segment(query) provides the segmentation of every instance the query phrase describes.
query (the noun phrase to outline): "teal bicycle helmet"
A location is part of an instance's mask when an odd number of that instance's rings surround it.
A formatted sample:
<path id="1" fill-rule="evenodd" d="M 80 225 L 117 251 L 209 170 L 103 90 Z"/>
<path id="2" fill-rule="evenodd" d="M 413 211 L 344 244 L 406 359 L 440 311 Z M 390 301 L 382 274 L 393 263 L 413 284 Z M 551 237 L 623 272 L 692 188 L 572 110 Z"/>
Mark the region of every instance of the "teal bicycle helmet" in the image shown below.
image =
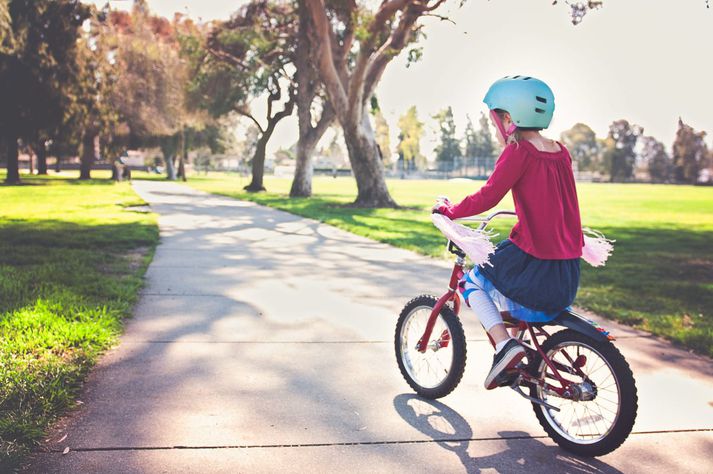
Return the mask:
<path id="1" fill-rule="evenodd" d="M 507 111 L 510 115 L 515 126 L 519 128 L 528 128 L 545 129 L 550 125 L 555 108 L 554 95 L 549 86 L 541 80 L 528 76 L 507 76 L 497 81 L 490 87 L 483 100 L 490 110 L 499 109 Z"/>

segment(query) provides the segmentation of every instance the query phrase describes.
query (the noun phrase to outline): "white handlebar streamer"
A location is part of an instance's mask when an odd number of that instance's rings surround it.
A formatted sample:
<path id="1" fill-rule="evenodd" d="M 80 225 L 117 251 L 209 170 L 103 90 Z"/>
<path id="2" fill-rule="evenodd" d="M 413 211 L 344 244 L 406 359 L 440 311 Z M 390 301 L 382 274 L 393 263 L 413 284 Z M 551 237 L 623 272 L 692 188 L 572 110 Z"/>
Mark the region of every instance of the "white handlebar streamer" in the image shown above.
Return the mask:
<path id="1" fill-rule="evenodd" d="M 614 240 L 607 239 L 602 233 L 588 228 L 583 228 L 584 238 L 584 246 L 582 250 L 582 259 L 589 264 L 594 267 L 604 266 L 608 258 L 613 253 L 613 244 Z"/>
<path id="2" fill-rule="evenodd" d="M 472 229 L 454 222 L 446 216 L 440 214 L 434 213 L 432 217 L 433 224 L 451 241 L 464 251 L 475 265 L 480 265 L 489 264 L 489 257 L 495 250 L 495 245 L 489 240 L 494 234 L 488 231 Z"/>

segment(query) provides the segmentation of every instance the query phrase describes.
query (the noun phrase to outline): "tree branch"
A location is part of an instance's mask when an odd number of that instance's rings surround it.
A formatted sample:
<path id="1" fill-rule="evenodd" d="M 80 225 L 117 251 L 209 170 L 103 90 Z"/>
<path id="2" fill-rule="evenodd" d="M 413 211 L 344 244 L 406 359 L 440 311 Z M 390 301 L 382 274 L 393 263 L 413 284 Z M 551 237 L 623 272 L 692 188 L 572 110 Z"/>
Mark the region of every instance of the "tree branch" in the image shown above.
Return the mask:
<path id="1" fill-rule="evenodd" d="M 248 118 L 254 122 L 254 123 L 262 134 L 266 132 L 254 116 L 245 108 L 240 107 L 235 111 L 240 115 Z"/>
<path id="2" fill-rule="evenodd" d="M 320 76 L 325 85 L 332 104 L 339 115 L 344 115 L 348 108 L 348 101 L 346 92 L 344 86 L 335 66 L 331 44 L 331 39 L 330 35 L 332 31 L 330 23 L 326 15 L 325 9 L 324 0 L 299 0 L 305 2 L 314 31 L 317 37 L 317 44 L 313 44 L 317 52 L 318 66 Z"/>
<path id="3" fill-rule="evenodd" d="M 370 64 L 373 60 L 372 56 L 376 47 L 376 42 L 380 33 L 384 28 L 388 21 L 393 19 L 400 10 L 403 15 L 406 8 L 412 5 L 413 0 L 384 0 L 375 15 L 369 27 L 369 32 L 367 41 L 360 45 L 360 50 L 355 68 L 350 81 L 349 98 L 349 105 L 351 113 L 357 113 L 366 97 L 364 90 L 365 81 Z"/>
<path id="4" fill-rule="evenodd" d="M 316 140 L 317 137 L 321 137 L 326 131 L 329 126 L 331 125 L 335 118 L 335 111 L 331 105 L 328 101 L 324 103 L 322 113 L 320 118 L 316 125 L 310 129 L 309 134 L 309 140 L 312 141 Z"/>
<path id="5" fill-rule="evenodd" d="M 368 66 L 365 82 L 363 100 L 368 100 L 371 96 L 375 87 L 388 64 L 407 44 L 414 25 L 421 15 L 418 8 L 408 8 L 401 16 L 399 23 L 391 35 L 373 56 Z"/>
<path id="6" fill-rule="evenodd" d="M 429 8 L 427 5 L 423 11 L 426 12 L 431 12 L 433 11 L 442 5 L 446 0 L 437 0 L 437 2 L 431 6 Z M 427 1 L 429 0 L 425 0 Z"/>
<path id="7" fill-rule="evenodd" d="M 286 102 L 284 108 L 273 116 L 268 118 L 268 126 L 264 133 L 267 134 L 271 134 L 279 121 L 288 116 L 292 114 L 296 100 L 296 91 L 294 87 L 290 86 L 289 94 L 290 96 L 289 100 Z"/>

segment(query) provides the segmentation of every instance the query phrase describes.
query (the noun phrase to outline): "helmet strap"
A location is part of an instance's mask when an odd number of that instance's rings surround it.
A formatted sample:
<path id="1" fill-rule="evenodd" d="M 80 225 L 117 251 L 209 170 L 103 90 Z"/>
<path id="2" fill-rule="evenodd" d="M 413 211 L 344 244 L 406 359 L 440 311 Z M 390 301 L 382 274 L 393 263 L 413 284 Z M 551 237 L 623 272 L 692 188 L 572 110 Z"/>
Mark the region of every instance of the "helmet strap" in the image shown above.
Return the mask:
<path id="1" fill-rule="evenodd" d="M 505 130 L 504 126 L 499 116 L 495 110 L 490 110 L 490 116 L 506 142 L 508 141 L 509 137 L 513 135 L 517 128 L 517 126 L 513 123 L 509 126 L 507 130 Z"/>

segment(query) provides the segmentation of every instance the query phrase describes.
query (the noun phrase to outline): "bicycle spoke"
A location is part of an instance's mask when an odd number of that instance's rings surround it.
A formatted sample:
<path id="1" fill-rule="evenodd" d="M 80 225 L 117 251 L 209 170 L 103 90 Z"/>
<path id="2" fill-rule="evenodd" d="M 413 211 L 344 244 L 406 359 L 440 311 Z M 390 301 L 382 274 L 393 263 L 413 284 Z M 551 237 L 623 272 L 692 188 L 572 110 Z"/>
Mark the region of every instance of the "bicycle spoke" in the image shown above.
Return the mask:
<path id="1" fill-rule="evenodd" d="M 451 336 L 450 328 L 441 316 L 437 318 L 431 332 L 431 336 L 428 341 L 424 341 L 425 347 L 420 351 L 416 349 L 418 343 L 424 335 L 431 313 L 431 308 L 424 307 L 413 312 L 404 324 L 401 349 L 405 366 L 411 377 L 420 385 L 427 388 L 437 386 L 445 380 L 451 369 L 453 357 L 453 348 L 450 342 L 444 347 L 440 347 L 441 339 L 444 334 Z"/>
<path id="2" fill-rule="evenodd" d="M 565 343 L 551 349 L 548 353 L 551 361 L 556 364 L 562 376 L 568 383 L 575 384 L 591 383 L 597 395 L 590 401 L 580 401 L 560 397 L 553 393 L 544 396 L 544 388 L 539 388 L 540 396 L 548 403 L 560 409 L 560 411 L 544 410 L 553 427 L 566 437 L 576 442 L 594 442 L 608 435 L 619 415 L 620 397 L 618 382 L 612 368 L 603 356 L 585 344 L 579 342 Z M 555 379 L 548 366 L 543 361 L 540 371 L 544 380 Z M 582 367 L 576 369 L 577 374 L 570 373 L 567 368 L 575 369 L 573 363 L 583 356 L 586 361 Z"/>

